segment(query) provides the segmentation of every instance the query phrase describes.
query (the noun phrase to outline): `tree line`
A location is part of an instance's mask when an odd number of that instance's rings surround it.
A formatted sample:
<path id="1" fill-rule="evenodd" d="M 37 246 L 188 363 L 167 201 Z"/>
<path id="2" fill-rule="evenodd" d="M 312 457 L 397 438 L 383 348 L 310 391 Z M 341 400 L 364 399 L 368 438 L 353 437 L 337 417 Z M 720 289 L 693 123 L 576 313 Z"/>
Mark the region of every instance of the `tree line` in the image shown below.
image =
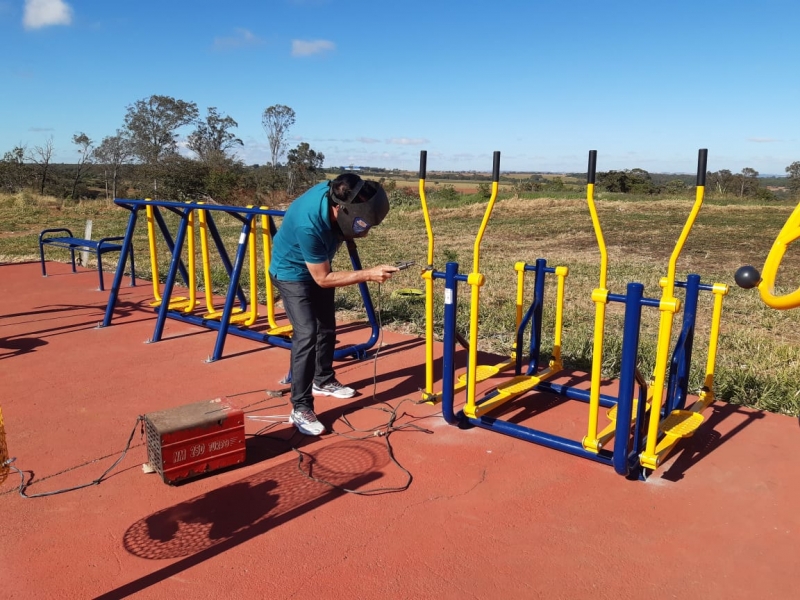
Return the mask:
<path id="1" fill-rule="evenodd" d="M 270 155 L 266 165 L 245 165 L 235 153 L 244 143 L 233 133 L 239 124 L 231 117 L 210 106 L 202 119 L 196 104 L 168 96 L 153 95 L 128 105 L 121 128 L 97 142 L 82 131 L 72 137 L 79 159 L 73 164 L 55 164 L 53 138 L 30 148 L 21 144 L 4 153 L 0 162 L 0 191 L 11 193 L 26 189 L 62 198 L 107 197 L 134 198 L 149 197 L 179 200 L 209 200 L 230 204 L 274 204 L 294 197 L 323 177 L 324 155 L 303 142 L 289 150 L 286 136 L 296 120 L 295 110 L 276 103 L 262 112 L 262 125 L 267 137 Z M 597 173 L 596 190 L 616 193 L 648 195 L 683 193 L 694 187 L 694 176 L 652 174 L 637 168 Z M 723 170 L 707 173 L 706 190 L 719 195 L 771 200 L 782 195 L 764 186 L 756 169 L 745 168 L 739 173 Z M 561 191 L 573 187 L 560 178 L 534 174 L 526 179 L 511 179 L 517 192 Z M 479 193 L 485 196 L 491 176 L 474 172 L 436 172 L 436 179 L 479 182 Z M 800 160 L 786 167 L 788 193 L 800 196 Z M 568 180 L 585 181 L 585 174 L 575 173 L 566 175 Z M 385 180 L 389 170 L 369 168 Z M 191 126 L 191 133 L 182 139 L 178 132 Z M 180 153 L 181 146 L 190 156 Z"/>
<path id="2" fill-rule="evenodd" d="M 246 166 L 235 153 L 244 143 L 233 132 L 239 125 L 231 116 L 223 114 L 215 107 L 209 107 L 205 117 L 201 118 L 196 104 L 168 96 L 152 95 L 127 107 L 122 126 L 114 133 L 97 142 L 83 132 L 73 135 L 72 142 L 77 146 L 78 162 L 69 164 L 55 164 L 53 138 L 31 148 L 19 145 L 4 153 L 0 162 L 0 191 L 12 193 L 27 189 L 61 198 L 77 199 L 104 195 L 106 199 L 148 197 L 178 200 L 206 200 L 234 204 L 256 204 L 289 198 L 305 190 L 323 176 L 324 155 L 303 142 L 289 150 L 286 136 L 296 119 L 295 110 L 285 105 L 271 105 L 262 112 L 262 123 L 269 144 L 270 158 L 268 164 Z M 191 133 L 182 141 L 178 132 L 191 126 Z M 180 153 L 182 146 L 191 156 Z"/>

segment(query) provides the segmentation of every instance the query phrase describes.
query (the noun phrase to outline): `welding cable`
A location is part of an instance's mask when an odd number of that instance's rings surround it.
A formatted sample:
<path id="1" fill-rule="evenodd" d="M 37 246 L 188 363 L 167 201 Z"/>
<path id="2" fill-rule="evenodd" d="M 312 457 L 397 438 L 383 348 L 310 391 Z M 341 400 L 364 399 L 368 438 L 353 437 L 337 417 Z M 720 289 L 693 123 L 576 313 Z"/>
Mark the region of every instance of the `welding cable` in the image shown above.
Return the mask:
<path id="1" fill-rule="evenodd" d="M 26 494 L 25 491 L 33 482 L 33 474 L 29 471 L 31 478 L 26 484 L 25 479 L 25 472 L 11 464 L 15 459 L 9 459 L 8 464 L 9 468 L 15 471 L 20 475 L 21 481 L 18 490 L 20 496 L 27 499 L 50 496 L 77 490 L 96 485 L 102 482 L 106 477 L 123 459 L 129 449 L 137 428 L 141 421 L 142 425 L 144 421 L 143 416 L 139 416 L 136 421 L 124 449 L 119 457 L 109 468 L 104 471 L 100 477 L 90 482 L 72 487 L 46 492 L 35 494 Z M 65 469 L 59 472 L 35 481 L 38 483 L 65 473 L 113 456 L 115 454 L 111 454 Z M 3 493 L 10 493 L 13 489 Z"/>
<path id="2" fill-rule="evenodd" d="M 402 399 L 395 408 L 386 402 L 377 400 L 377 361 L 383 342 L 382 309 L 382 302 L 381 283 L 378 287 L 376 312 L 380 334 L 373 358 L 373 375 L 372 398 L 375 403 L 381 404 L 385 407 L 363 407 L 375 410 L 379 410 L 389 414 L 389 418 L 386 424 L 379 427 L 360 430 L 351 425 L 345 413 L 338 419 L 350 428 L 350 433 L 341 433 L 331 429 L 334 435 L 356 440 L 364 440 L 376 437 L 382 437 L 385 443 L 388 455 L 392 463 L 406 475 L 405 483 L 396 487 L 382 487 L 363 490 L 354 490 L 343 487 L 313 476 L 310 471 L 303 470 L 303 465 L 305 454 L 295 447 L 291 447 L 298 455 L 298 470 L 308 479 L 347 493 L 366 496 L 406 491 L 413 481 L 413 474 L 401 464 L 396 458 L 388 436 L 397 431 L 412 430 L 432 434 L 432 431 L 411 423 L 395 425 L 399 408 L 406 402 L 417 404 L 421 403 L 408 398 Z M 355 436 L 351 433 L 360 433 L 364 435 Z M 400 417 L 405 416 L 405 412 Z"/>

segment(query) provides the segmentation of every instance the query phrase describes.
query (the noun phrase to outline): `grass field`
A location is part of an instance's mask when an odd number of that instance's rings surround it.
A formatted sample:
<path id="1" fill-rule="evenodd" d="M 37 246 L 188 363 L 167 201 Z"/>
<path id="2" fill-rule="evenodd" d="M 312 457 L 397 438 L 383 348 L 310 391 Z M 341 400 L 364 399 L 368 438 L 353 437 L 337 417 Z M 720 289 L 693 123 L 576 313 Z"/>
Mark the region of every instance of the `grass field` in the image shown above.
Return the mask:
<path id="1" fill-rule="evenodd" d="M 762 305 L 756 291 L 738 289 L 733 282 L 734 271 L 745 263 L 761 268 L 772 243 L 794 206 L 789 204 L 751 204 L 733 200 L 707 199 L 678 261 L 677 277 L 684 280 L 687 273 L 699 273 L 704 283 L 722 282 L 731 286 L 724 305 L 715 386 L 718 398 L 764 410 L 800 416 L 800 310 L 777 311 Z M 507 355 L 513 338 L 515 289 L 514 262 L 546 258 L 550 266 L 568 266 L 562 350 L 565 366 L 588 369 L 591 362 L 594 310 L 590 295 L 599 282 L 599 253 L 585 199 L 575 198 L 501 197 L 496 203 L 481 246 L 481 270 L 488 280 L 481 293 L 480 350 Z M 666 275 L 669 258 L 693 203 L 693 198 L 653 199 L 597 195 L 597 207 L 609 253 L 609 290 L 624 294 L 626 282 L 640 281 L 648 297 L 660 298 L 659 279 Z M 26 194 L 0 197 L 0 261 L 38 259 L 37 233 L 45 227 L 70 227 L 81 236 L 86 219 L 94 219 L 94 237 L 123 234 L 128 211 L 100 202 L 67 203 Z M 416 207 L 393 208 L 385 222 L 358 245 L 364 266 L 412 259 L 424 268 L 428 244 L 422 212 Z M 462 272 L 471 271 L 475 236 L 488 204 L 474 197 L 465 197 L 463 204 L 430 207 L 435 240 L 435 267 L 442 270 L 446 261 L 458 261 Z M 373 291 L 384 326 L 420 336 L 424 331 L 423 302 L 391 295 L 398 288 L 421 288 L 420 270 L 411 268 Z M 710 295 L 702 294 L 694 352 L 693 391 L 701 386 L 710 316 Z M 615 375 L 621 343 L 621 307 L 610 303 L 605 336 L 605 375 Z M 653 371 L 658 310 L 645 309 L 640 357 L 642 373 Z M 800 266 L 790 248 L 778 277 L 780 294 L 800 287 Z M 337 306 L 343 318 L 362 318 L 360 297 L 354 288 L 337 292 Z M 146 230 L 141 220 L 135 241 L 140 277 L 149 278 Z M 466 334 L 468 323 L 468 289 L 462 289 L 458 327 Z M 543 349 L 551 346 L 553 310 L 550 302 L 545 311 L 546 334 Z M 236 240 L 240 226 L 233 222 L 220 224 L 226 239 Z M 216 293 L 224 291 L 225 274 L 220 268 L 213 273 Z M 162 248 L 160 259 L 162 279 L 168 268 L 166 250 Z M 348 268 L 344 251 L 335 260 L 334 268 Z M 436 311 L 437 327 L 441 325 L 442 306 L 440 297 Z M 47 255 L 59 260 L 58 250 L 51 249 Z"/>

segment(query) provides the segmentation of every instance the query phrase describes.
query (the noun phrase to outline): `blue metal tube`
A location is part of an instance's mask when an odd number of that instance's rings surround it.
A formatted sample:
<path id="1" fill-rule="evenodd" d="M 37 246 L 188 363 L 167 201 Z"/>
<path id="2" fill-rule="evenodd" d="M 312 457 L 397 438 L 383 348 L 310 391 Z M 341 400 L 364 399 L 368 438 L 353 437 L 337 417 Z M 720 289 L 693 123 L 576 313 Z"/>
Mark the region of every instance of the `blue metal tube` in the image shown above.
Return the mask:
<path id="1" fill-rule="evenodd" d="M 445 278 L 444 323 L 442 389 L 442 413 L 446 422 L 452 425 L 458 424 L 459 420 L 454 411 L 455 383 L 455 355 L 457 304 L 458 263 L 453 262 L 446 263 Z"/>
<path id="2" fill-rule="evenodd" d="M 186 235 L 190 210 L 187 207 L 180 221 L 173 246 L 172 258 L 165 285 L 162 295 L 162 301 L 159 309 L 153 336 L 150 342 L 156 342 L 160 341 L 162 336 L 171 296 L 173 290 L 178 269 L 182 266 L 181 256 L 182 248 Z M 154 211 L 157 216 L 158 211 Z"/>
<path id="3" fill-rule="evenodd" d="M 256 215 L 268 215 L 281 217 L 285 215 L 285 211 L 255 207 L 239 207 L 220 205 L 159 200 L 135 199 L 114 199 L 115 203 L 121 206 L 144 206 L 163 207 L 172 210 L 177 210 L 181 211 L 187 208 L 194 210 L 202 209 L 209 211 L 218 211 L 232 213 L 249 216 Z"/>
<path id="4" fill-rule="evenodd" d="M 534 295 L 532 303 L 533 307 L 531 329 L 528 374 L 534 374 L 538 372 L 539 368 L 541 345 L 542 317 L 543 310 L 546 269 L 546 260 L 539 258 L 536 262 L 534 285 Z"/>
<path id="5" fill-rule="evenodd" d="M 639 283 L 629 283 L 627 288 L 622 348 L 621 365 L 617 411 L 616 430 L 614 442 L 613 462 L 615 471 L 620 475 L 627 476 L 631 470 L 628 461 L 628 450 L 632 420 L 634 386 L 636 382 L 636 373 L 644 286 Z"/>
<path id="6" fill-rule="evenodd" d="M 371 328 L 371 335 L 367 341 L 353 346 L 352 347 L 358 357 L 362 358 L 366 356 L 366 351 L 375 345 L 379 338 L 380 334 L 380 325 L 376 316 L 368 285 L 363 282 L 358 284 L 359 289 Z M 353 270 L 362 270 L 362 266 L 355 241 L 348 241 L 347 247 Z"/>
<path id="7" fill-rule="evenodd" d="M 557 450 L 599 462 L 608 465 L 613 464 L 609 452 L 602 451 L 598 454 L 586 451 L 579 442 L 525 427 L 521 425 L 485 416 L 477 418 L 467 418 L 468 422 L 477 426 Z"/>
<path id="8" fill-rule="evenodd" d="M 691 274 L 687 276 L 685 300 L 684 299 L 682 328 L 672 356 L 667 387 L 667 397 L 663 407 L 665 415 L 676 409 L 684 409 L 688 395 L 688 389 L 695 327 L 700 287 L 700 275 Z"/>
<path id="9" fill-rule="evenodd" d="M 139 207 L 135 206 L 122 204 L 123 207 L 130 211 L 128 223 L 120 254 L 116 272 L 110 292 L 104 317 L 101 327 L 106 327 L 110 325 L 113 316 L 113 312 L 117 302 L 122 279 L 124 275 L 124 268 L 128 254 L 132 249 L 132 245 L 133 235 L 137 221 Z"/>
<path id="10" fill-rule="evenodd" d="M 536 387 L 537 390 L 561 395 L 571 399 L 588 403 L 590 400 L 590 391 L 572 386 L 556 383 L 549 381 L 542 381 Z M 602 407 L 611 408 L 617 404 L 617 398 L 606 394 L 600 394 L 599 403 Z"/>
<path id="11" fill-rule="evenodd" d="M 211 360 L 214 361 L 221 359 L 227 333 L 230 327 L 230 319 L 233 312 L 233 307 L 244 261 L 244 259 L 248 244 L 248 238 L 251 228 L 252 219 L 249 218 L 244 220 L 237 248 L 236 256 L 230 277 L 230 283 L 222 313 L 216 341 Z"/>

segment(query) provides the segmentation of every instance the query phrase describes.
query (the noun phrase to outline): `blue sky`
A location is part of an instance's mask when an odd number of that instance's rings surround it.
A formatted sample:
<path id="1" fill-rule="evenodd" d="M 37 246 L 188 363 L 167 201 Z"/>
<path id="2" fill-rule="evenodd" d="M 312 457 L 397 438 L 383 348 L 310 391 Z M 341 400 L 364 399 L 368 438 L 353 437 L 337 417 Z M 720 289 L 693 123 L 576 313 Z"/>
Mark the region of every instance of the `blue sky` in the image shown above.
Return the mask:
<path id="1" fill-rule="evenodd" d="M 245 143 L 238 156 L 248 164 L 268 162 L 269 150 L 260 118 L 265 108 L 280 103 L 296 110 L 296 122 L 289 132 L 290 148 L 303 141 L 326 156 L 325 166 L 354 165 L 417 169 L 420 150 L 428 150 L 428 170 L 491 170 L 493 150 L 500 150 L 502 171 L 583 171 L 589 150 L 598 149 L 598 170 L 642 168 L 652 172 L 695 172 L 698 148 L 709 148 L 709 170 L 754 168 L 763 174 L 785 174 L 785 167 L 800 159 L 800 80 L 798 76 L 800 4 L 797 0 L 674 0 L 667 2 L 632 0 L 487 1 L 227 0 L 0 0 L 0 154 L 18 145 L 39 146 L 52 137 L 56 163 L 77 160 L 72 135 L 83 132 L 97 143 L 122 126 L 127 106 L 156 93 L 196 103 L 203 117 L 210 106 L 239 122 L 235 132 Z"/>

